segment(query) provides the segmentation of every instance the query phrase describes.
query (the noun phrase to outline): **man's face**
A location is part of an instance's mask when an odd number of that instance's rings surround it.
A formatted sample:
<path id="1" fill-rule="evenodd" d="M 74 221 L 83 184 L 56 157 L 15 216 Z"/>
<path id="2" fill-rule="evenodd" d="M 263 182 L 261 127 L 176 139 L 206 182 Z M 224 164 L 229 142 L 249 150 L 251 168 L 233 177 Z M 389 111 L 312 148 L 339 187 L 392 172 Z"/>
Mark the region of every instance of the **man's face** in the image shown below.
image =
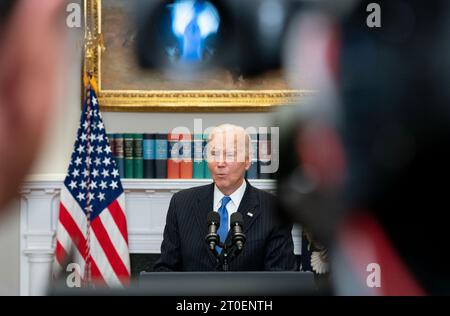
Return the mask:
<path id="1" fill-rule="evenodd" d="M 244 137 L 236 134 L 232 132 L 217 133 L 208 145 L 208 167 L 215 183 L 222 193 L 226 195 L 230 195 L 241 185 L 245 175 L 246 170 L 250 167 L 250 161 L 246 152 L 245 154 Z M 238 141 L 242 139 L 244 141 Z"/>

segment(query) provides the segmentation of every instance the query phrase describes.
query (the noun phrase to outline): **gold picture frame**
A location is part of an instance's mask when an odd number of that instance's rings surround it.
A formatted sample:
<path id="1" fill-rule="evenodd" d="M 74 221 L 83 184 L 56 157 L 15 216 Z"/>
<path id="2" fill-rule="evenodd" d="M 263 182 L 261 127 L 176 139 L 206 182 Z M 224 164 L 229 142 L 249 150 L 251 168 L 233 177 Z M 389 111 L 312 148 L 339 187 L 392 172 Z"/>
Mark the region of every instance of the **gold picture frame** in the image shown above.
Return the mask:
<path id="1" fill-rule="evenodd" d="M 150 90 L 102 89 L 102 55 L 105 50 L 102 31 L 102 0 L 84 0 L 85 19 L 84 60 L 83 73 L 89 72 L 98 84 L 98 93 L 99 103 L 103 111 L 170 112 L 255 112 L 272 111 L 276 106 L 295 104 L 302 100 L 311 96 L 314 92 L 306 90 Z"/>

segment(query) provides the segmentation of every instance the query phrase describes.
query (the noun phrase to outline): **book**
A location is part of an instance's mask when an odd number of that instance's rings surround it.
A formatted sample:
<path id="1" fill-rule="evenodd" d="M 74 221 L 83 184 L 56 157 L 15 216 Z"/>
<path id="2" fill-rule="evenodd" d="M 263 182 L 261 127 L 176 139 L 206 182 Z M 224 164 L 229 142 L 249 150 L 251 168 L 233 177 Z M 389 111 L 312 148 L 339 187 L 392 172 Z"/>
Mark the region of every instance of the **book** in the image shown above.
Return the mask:
<path id="1" fill-rule="evenodd" d="M 194 134 L 193 137 L 193 178 L 197 179 L 201 179 L 205 178 L 205 168 L 204 164 L 206 163 L 204 158 L 203 155 L 203 138 L 202 134 Z"/>
<path id="2" fill-rule="evenodd" d="M 178 134 L 168 133 L 168 146 L 167 169 L 167 179 L 179 179 L 180 177 L 181 152 L 181 148 L 180 135 Z"/>
<path id="3" fill-rule="evenodd" d="M 205 133 L 203 135 L 203 149 L 204 157 L 203 155 L 204 165 L 204 178 L 207 179 L 212 179 L 210 171 L 208 167 L 207 159 L 208 159 L 207 147 L 208 143 L 208 139 L 209 135 Z"/>
<path id="4" fill-rule="evenodd" d="M 115 135 L 110 133 L 106 134 L 106 136 L 108 141 L 109 147 L 110 145 L 111 152 L 113 155 L 114 158 L 115 154 Z"/>
<path id="5" fill-rule="evenodd" d="M 271 173 L 270 173 L 266 170 L 269 165 L 270 167 L 271 161 L 271 135 L 268 133 L 260 133 L 258 137 L 258 160 L 259 162 L 258 169 L 259 167 L 258 174 L 259 179 L 270 179 L 271 177 Z"/>
<path id="6" fill-rule="evenodd" d="M 168 142 L 167 138 L 168 136 L 167 134 L 163 134 L 159 133 L 161 134 L 155 134 L 155 155 L 156 153 L 155 160 L 155 178 L 157 178 L 162 179 L 167 178 L 167 168 L 168 146 Z"/>
<path id="7" fill-rule="evenodd" d="M 142 179 L 143 177 L 143 134 L 135 133 L 137 134 L 133 134 L 133 178 L 138 179 Z"/>
<path id="8" fill-rule="evenodd" d="M 156 147 L 155 144 L 155 134 L 150 134 L 148 133 L 143 135 L 143 160 L 144 178 L 150 179 L 156 177 L 155 172 Z"/>
<path id="9" fill-rule="evenodd" d="M 259 171 L 258 164 L 258 134 L 253 133 L 249 135 L 251 140 L 250 144 L 251 152 L 251 165 L 249 169 L 247 171 L 246 175 L 248 179 L 257 179 L 258 177 L 258 169 Z"/>
<path id="10" fill-rule="evenodd" d="M 119 172 L 119 174 L 121 178 L 125 178 L 125 174 L 124 153 L 124 138 L 123 134 L 118 133 L 114 135 L 114 150 L 113 154 L 115 162 Z"/>
<path id="11" fill-rule="evenodd" d="M 193 177 L 193 152 L 192 148 L 193 146 L 192 135 L 190 134 L 181 134 L 180 136 L 181 150 L 181 156 L 182 160 L 180 162 L 180 178 L 185 179 L 192 179 Z"/>
<path id="12" fill-rule="evenodd" d="M 134 152 L 133 148 L 134 140 L 134 135 L 132 134 L 124 134 L 124 150 L 125 170 L 125 178 L 132 178 L 134 177 L 134 173 L 133 169 L 134 165 Z"/>

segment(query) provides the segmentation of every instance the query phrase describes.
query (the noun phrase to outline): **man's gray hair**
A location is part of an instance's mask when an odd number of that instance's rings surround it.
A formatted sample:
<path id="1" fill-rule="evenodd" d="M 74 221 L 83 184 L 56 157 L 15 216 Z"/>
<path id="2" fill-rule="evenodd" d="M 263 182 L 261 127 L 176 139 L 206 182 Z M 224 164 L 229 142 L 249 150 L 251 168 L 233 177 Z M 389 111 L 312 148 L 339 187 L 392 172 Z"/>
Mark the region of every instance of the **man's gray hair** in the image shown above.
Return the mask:
<path id="1" fill-rule="evenodd" d="M 217 137 L 224 137 L 219 135 L 225 135 L 224 141 L 228 144 L 232 143 L 235 147 L 238 155 L 238 161 L 241 161 L 239 158 L 245 158 L 241 160 L 251 160 L 252 150 L 251 143 L 251 139 L 248 133 L 243 127 L 231 124 L 223 124 L 213 128 L 208 137 L 208 144 Z"/>

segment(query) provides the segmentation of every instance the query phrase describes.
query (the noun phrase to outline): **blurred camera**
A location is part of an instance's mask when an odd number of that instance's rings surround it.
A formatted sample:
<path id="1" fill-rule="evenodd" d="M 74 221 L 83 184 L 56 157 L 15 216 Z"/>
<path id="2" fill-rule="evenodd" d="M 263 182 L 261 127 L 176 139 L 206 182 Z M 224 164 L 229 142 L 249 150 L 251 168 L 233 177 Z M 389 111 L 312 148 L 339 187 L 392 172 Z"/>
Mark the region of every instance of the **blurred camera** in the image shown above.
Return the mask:
<path id="1" fill-rule="evenodd" d="M 281 58 L 284 39 L 290 19 L 299 2 L 283 0 L 248 0 L 244 1 L 230 0 L 225 1 L 211 0 L 171 0 L 167 1 L 140 1 L 137 9 L 138 13 L 138 33 L 137 48 L 139 64 L 145 69 L 160 69 L 173 70 L 180 74 L 187 72 L 203 71 L 217 67 L 239 72 L 244 75 L 256 75 L 281 66 Z"/>

